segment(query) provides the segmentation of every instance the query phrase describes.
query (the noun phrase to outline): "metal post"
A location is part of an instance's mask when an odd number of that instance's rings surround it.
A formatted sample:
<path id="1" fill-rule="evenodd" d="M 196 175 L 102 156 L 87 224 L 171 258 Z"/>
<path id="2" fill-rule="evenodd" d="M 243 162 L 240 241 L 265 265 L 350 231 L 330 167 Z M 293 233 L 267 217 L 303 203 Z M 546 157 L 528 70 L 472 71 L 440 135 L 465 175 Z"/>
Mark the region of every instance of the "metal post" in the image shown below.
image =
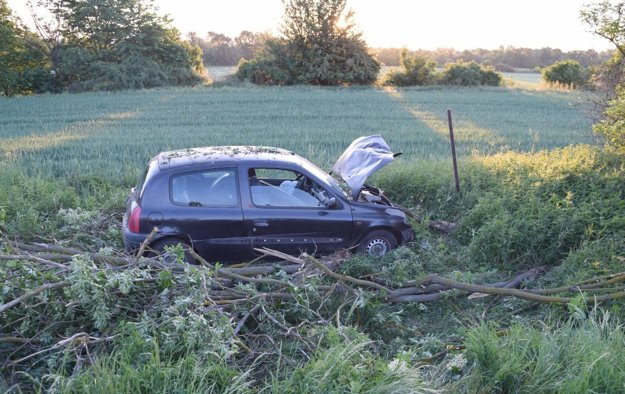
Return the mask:
<path id="1" fill-rule="evenodd" d="M 459 176 L 458 172 L 455 145 L 452 121 L 452 113 L 450 109 L 447 110 L 450 136 L 451 151 L 452 155 L 454 175 L 455 179 L 455 188 L 458 193 L 460 190 Z"/>

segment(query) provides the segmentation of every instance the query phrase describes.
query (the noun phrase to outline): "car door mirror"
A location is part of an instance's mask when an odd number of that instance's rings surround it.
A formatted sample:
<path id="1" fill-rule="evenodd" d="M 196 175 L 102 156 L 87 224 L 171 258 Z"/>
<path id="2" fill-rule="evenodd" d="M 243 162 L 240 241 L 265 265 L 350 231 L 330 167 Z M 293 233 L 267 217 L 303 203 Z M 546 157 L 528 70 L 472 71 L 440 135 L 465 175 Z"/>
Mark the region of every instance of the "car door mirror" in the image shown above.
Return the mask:
<path id="1" fill-rule="evenodd" d="M 332 209 L 337 207 L 338 206 L 337 199 L 334 197 L 330 197 L 332 198 L 329 198 L 326 204 L 326 207 Z"/>

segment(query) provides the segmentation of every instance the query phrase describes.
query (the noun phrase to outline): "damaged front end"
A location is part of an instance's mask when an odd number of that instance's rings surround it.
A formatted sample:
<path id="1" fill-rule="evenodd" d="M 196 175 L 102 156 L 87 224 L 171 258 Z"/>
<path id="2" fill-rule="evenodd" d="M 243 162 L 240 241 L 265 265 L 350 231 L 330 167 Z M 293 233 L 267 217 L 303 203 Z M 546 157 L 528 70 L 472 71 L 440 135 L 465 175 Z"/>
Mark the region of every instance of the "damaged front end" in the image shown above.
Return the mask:
<path id="1" fill-rule="evenodd" d="M 400 153 L 393 153 L 388 145 L 380 135 L 373 135 L 358 138 L 352 142 L 339 158 L 333 167 L 331 172 L 339 175 L 348 186 L 350 191 L 350 196 L 353 201 L 366 202 L 391 206 L 394 206 L 383 193 L 381 190 L 365 183 L 366 179 L 379 170 L 394 160 L 394 158 L 402 154 Z"/>
<path id="2" fill-rule="evenodd" d="M 382 190 L 373 186 L 366 184 L 364 184 L 360 192 L 356 201 L 360 202 L 364 202 L 377 204 L 389 206 L 393 207 L 395 205 L 384 195 Z"/>

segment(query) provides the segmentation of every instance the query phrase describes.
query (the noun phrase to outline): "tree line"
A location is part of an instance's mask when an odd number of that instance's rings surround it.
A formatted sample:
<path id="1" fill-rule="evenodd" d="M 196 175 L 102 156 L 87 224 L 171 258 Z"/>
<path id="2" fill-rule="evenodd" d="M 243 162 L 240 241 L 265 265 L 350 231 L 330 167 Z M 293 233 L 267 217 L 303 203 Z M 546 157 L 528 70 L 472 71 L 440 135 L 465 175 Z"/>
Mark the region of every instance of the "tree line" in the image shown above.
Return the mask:
<path id="1" fill-rule="evenodd" d="M 612 55 L 613 51 L 598 51 L 591 49 L 587 50 L 565 51 L 547 47 L 538 49 L 507 47 L 502 46 L 495 50 L 479 49 L 465 50 L 461 51 L 451 48 L 441 48 L 434 50 L 418 50 L 408 51 L 408 55 L 428 58 L 439 64 L 453 63 L 459 61 L 474 62 L 480 64 L 487 64 L 502 72 L 513 71 L 517 69 L 530 69 L 543 68 L 560 61 L 569 60 L 577 61 L 581 66 L 586 67 L 600 64 L 608 60 Z M 398 48 L 378 48 L 373 50 L 379 60 L 386 66 L 400 66 L 402 49 Z"/>
<path id="2" fill-rule="evenodd" d="M 451 48 L 441 48 L 434 50 L 407 50 L 409 55 L 418 56 L 428 58 L 439 64 L 455 63 L 461 61 L 492 65 L 498 71 L 506 72 L 521 69 L 532 69 L 543 68 L 560 61 L 573 60 L 579 63 L 583 67 L 587 67 L 600 64 L 608 60 L 612 55 L 613 50 L 597 51 L 593 49 L 584 50 L 564 51 L 560 49 L 547 47 L 538 49 L 509 47 L 502 47 L 492 50 L 484 49 L 458 50 Z M 241 59 L 248 60 L 252 59 L 268 39 L 275 38 L 269 33 L 255 33 L 243 30 L 238 36 L 233 38 L 223 34 L 209 31 L 205 37 L 201 37 L 195 32 L 190 33 L 188 37 L 191 43 L 201 48 L 203 52 L 203 61 L 206 66 L 236 66 Z M 371 51 L 382 65 L 396 67 L 401 65 L 401 54 L 406 48 L 371 48 Z"/>

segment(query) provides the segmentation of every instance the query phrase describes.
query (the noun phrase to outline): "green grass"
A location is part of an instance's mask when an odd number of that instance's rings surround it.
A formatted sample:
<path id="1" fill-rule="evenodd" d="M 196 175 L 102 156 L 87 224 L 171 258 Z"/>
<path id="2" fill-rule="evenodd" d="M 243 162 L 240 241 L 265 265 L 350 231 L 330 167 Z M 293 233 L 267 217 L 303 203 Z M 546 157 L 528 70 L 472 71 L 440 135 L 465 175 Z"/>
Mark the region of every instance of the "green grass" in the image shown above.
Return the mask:
<path id="1" fill-rule="evenodd" d="M 625 366 L 622 361 L 625 355 L 623 327 L 610 319 L 609 314 L 592 311 L 589 317 L 584 317 L 582 313 L 565 323 L 548 323 L 539 328 L 529 327 L 521 324 L 513 325 L 508 331 L 500 332 L 492 325 L 484 324 L 468 332 L 466 341 L 468 358 L 473 362 L 473 368 L 456 392 L 538 393 L 609 393 L 624 392 Z"/>
<path id="2" fill-rule="evenodd" d="M 533 92 L 504 89 L 458 89 L 438 88 L 391 91 L 374 88 L 336 88 L 292 87 L 263 88 L 249 87 L 203 87 L 110 93 L 91 93 L 75 95 L 44 95 L 0 100 L 0 164 L 17 167 L 29 174 L 66 178 L 98 176 L 125 186 L 133 183 L 147 160 L 162 150 L 199 146 L 231 144 L 278 146 L 293 150 L 328 169 L 349 142 L 358 136 L 379 133 L 385 137 L 393 149 L 404 152 L 403 161 L 426 159 L 447 159 L 449 155 L 446 116 L 447 108 L 453 109 L 458 152 L 460 156 L 487 155 L 507 150 L 526 151 L 545 149 L 592 141 L 591 121 L 585 114 L 586 104 L 573 93 L 559 92 Z"/>

